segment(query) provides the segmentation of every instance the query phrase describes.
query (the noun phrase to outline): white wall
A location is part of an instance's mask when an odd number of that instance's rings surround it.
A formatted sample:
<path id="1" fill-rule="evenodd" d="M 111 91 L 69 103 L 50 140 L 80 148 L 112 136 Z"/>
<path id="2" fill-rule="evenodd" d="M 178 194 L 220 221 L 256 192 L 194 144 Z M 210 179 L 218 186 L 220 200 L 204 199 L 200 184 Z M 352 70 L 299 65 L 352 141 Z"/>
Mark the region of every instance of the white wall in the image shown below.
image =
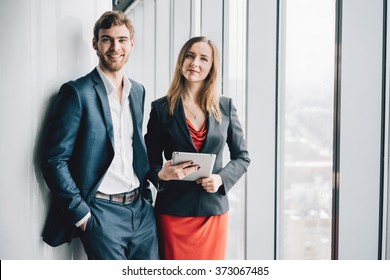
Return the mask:
<path id="1" fill-rule="evenodd" d="M 247 201 L 247 223 L 246 227 L 247 245 L 247 259 L 275 259 L 275 250 L 275 190 L 276 157 L 275 153 L 276 143 L 276 111 L 277 99 L 276 92 L 277 67 L 276 63 L 277 59 L 277 2 L 272 0 L 266 1 L 248 0 L 248 24 L 247 95 L 248 112 L 247 116 L 248 146 L 252 161 L 248 174 Z"/>
<path id="2" fill-rule="evenodd" d="M 70 79 L 74 79 L 89 72 L 97 63 L 96 55 L 92 48 L 93 26 L 98 17 L 105 11 L 111 9 L 111 0 L 55 0 L 22 0 L 18 1 L 0 1 L 0 36 L 1 40 L 0 63 L 0 130 L 2 131 L 0 139 L 0 206 L 0 259 L 58 259 L 85 258 L 81 245 L 77 242 L 54 249 L 43 243 L 40 237 L 47 209 L 48 190 L 43 180 L 37 165 L 37 158 L 48 107 L 54 95 L 58 90 L 60 85 Z"/>
<path id="3" fill-rule="evenodd" d="M 382 78 L 383 16 L 383 0 L 370 1 L 369 6 L 365 0 L 344 0 L 342 17 L 341 92 L 340 175 L 339 254 L 340 259 L 378 259 L 379 218 L 380 186 L 381 148 Z"/>

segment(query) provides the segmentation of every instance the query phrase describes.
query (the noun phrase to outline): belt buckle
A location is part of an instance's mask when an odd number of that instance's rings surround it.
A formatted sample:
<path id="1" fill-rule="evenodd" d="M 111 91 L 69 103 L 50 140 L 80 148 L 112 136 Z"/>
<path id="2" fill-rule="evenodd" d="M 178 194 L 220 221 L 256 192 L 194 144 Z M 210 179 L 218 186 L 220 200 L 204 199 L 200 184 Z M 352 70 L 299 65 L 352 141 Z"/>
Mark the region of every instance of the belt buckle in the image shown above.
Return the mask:
<path id="1" fill-rule="evenodd" d="M 123 204 L 129 204 L 133 202 L 137 197 L 137 193 L 138 195 L 137 189 L 134 190 L 128 193 L 125 193 L 123 196 Z"/>
<path id="2" fill-rule="evenodd" d="M 128 195 L 129 195 L 129 198 L 131 194 L 129 194 L 125 193 L 124 195 L 123 193 L 122 203 L 125 204 L 126 204 Z"/>

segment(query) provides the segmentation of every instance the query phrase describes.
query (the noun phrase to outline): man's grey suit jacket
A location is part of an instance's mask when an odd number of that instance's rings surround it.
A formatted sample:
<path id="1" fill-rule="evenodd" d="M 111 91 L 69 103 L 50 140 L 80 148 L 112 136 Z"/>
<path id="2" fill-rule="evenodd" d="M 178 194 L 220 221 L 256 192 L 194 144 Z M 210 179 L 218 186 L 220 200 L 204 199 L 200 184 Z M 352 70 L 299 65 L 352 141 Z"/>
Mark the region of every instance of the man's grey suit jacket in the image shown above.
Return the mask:
<path id="1" fill-rule="evenodd" d="M 43 175 L 54 199 L 49 211 L 43 233 L 43 240 L 51 246 L 57 246 L 72 240 L 76 233 L 75 223 L 81 220 L 89 211 L 88 204 L 94 196 L 114 156 L 114 134 L 107 94 L 102 80 L 96 68 L 90 73 L 74 81 L 68 82 L 61 86 L 59 93 L 56 97 L 48 127 L 41 166 Z M 144 109 L 145 90 L 142 85 L 130 79 L 132 85 L 129 97 L 134 129 L 133 142 L 134 161 L 133 166 L 141 184 L 141 191 L 148 190 L 148 185 L 145 176 L 149 169 L 147 156 L 142 133 L 142 128 Z"/>

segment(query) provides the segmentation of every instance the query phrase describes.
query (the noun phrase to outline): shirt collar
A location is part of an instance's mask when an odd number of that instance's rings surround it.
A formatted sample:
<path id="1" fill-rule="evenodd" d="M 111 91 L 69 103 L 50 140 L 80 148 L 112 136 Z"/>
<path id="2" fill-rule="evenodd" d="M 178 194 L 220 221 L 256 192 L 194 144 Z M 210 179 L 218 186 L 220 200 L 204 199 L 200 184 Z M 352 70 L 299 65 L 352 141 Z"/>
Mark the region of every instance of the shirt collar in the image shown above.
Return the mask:
<path id="1" fill-rule="evenodd" d="M 112 82 L 106 75 L 102 70 L 98 64 L 97 69 L 97 70 L 99 74 L 103 81 L 107 94 L 108 95 L 110 95 L 117 90 L 115 86 Z M 125 98 L 127 98 L 129 96 L 132 84 L 124 72 L 123 83 L 124 87 L 123 88 L 123 93 Z"/>

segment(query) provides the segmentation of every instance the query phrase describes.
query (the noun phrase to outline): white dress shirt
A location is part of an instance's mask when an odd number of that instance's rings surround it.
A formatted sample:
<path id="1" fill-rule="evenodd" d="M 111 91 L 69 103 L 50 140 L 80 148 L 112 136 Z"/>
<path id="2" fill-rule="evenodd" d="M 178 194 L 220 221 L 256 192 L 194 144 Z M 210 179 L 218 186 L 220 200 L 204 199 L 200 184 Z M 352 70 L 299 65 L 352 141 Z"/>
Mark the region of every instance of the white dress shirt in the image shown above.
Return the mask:
<path id="1" fill-rule="evenodd" d="M 129 96 L 131 88 L 131 84 L 128 78 L 124 74 L 123 83 L 122 102 L 118 99 L 117 89 L 111 81 L 98 66 L 97 69 L 103 81 L 108 97 L 114 133 L 114 150 L 115 152 L 113 160 L 106 173 L 99 187 L 98 191 L 107 194 L 117 194 L 131 191 L 139 187 L 140 183 L 134 171 L 133 164 L 133 125 L 132 116 L 130 111 Z"/>
<path id="2" fill-rule="evenodd" d="M 140 183 L 138 178 L 135 173 L 133 167 L 133 139 L 133 124 L 130 109 L 129 96 L 131 88 L 131 84 L 128 78 L 124 74 L 123 81 L 122 101 L 121 103 L 117 94 L 117 89 L 111 81 L 97 65 L 98 72 L 103 81 L 107 93 L 109 104 L 114 133 L 114 157 L 97 191 L 107 194 L 117 194 L 131 191 L 139 187 Z M 91 216 L 90 212 L 75 224 L 78 227 L 82 224 Z"/>

